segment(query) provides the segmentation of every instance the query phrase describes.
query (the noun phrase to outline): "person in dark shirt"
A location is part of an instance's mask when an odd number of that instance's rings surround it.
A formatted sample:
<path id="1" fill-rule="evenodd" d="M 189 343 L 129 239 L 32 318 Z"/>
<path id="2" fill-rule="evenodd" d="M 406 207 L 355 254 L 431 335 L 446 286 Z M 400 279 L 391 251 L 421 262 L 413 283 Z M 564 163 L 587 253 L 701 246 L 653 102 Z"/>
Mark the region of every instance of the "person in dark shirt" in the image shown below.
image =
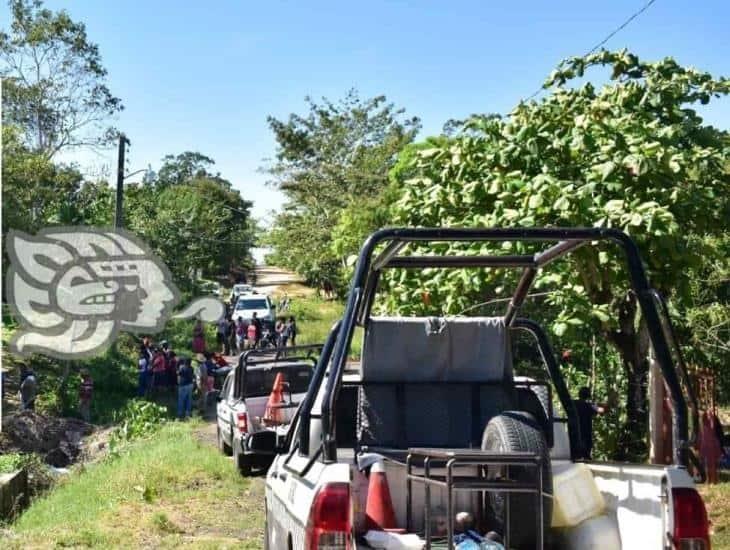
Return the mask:
<path id="1" fill-rule="evenodd" d="M 192 393 L 195 375 L 189 358 L 181 358 L 178 363 L 178 390 L 177 413 L 178 419 L 183 419 L 191 416 L 192 404 Z"/>
<path id="2" fill-rule="evenodd" d="M 579 391 L 578 398 L 574 403 L 577 413 L 579 430 L 583 447 L 577 454 L 577 458 L 590 460 L 593 443 L 593 419 L 596 415 L 605 413 L 605 407 L 590 402 L 590 389 L 587 387 L 581 387 Z"/>

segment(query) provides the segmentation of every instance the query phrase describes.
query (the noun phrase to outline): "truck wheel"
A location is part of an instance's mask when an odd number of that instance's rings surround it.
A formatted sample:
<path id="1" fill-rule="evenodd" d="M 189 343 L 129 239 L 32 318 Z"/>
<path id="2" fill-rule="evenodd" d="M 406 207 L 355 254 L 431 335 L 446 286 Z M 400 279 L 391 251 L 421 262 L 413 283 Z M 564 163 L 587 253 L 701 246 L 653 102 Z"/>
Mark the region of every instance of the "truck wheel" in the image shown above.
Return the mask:
<path id="1" fill-rule="evenodd" d="M 552 480 L 550 458 L 545 436 L 539 425 L 531 415 L 520 411 L 507 411 L 491 419 L 484 430 L 481 448 L 488 451 L 515 452 L 530 452 L 541 456 L 543 460 L 542 476 L 544 495 L 552 495 Z M 491 528 L 503 535 L 509 530 L 509 543 L 511 548 L 536 548 L 538 539 L 535 524 L 537 513 L 534 495 L 529 493 L 523 494 L 512 494 L 489 492 L 488 502 L 494 524 Z M 504 477 L 509 468 L 510 479 L 521 482 L 535 482 L 535 468 L 514 466 L 494 469 L 489 468 L 488 477 Z M 543 496 L 543 531 L 546 543 L 552 519 L 552 497 Z M 505 526 L 505 500 L 509 498 L 509 526 Z"/>
<path id="2" fill-rule="evenodd" d="M 237 454 L 237 466 L 241 475 L 246 476 L 250 476 L 252 471 L 252 467 L 250 462 L 246 456 L 242 453 Z"/>
<path id="3" fill-rule="evenodd" d="M 220 428 L 218 428 L 217 433 L 218 447 L 221 452 L 222 453 L 227 456 L 232 456 L 232 449 L 224 440 Z"/>

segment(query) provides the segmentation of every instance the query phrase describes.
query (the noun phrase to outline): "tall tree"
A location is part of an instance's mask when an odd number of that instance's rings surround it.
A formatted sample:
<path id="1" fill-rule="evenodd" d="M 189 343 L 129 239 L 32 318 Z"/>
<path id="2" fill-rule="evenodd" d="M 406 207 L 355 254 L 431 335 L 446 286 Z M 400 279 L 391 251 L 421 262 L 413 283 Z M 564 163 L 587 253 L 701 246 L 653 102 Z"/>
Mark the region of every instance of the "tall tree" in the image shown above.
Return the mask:
<path id="1" fill-rule="evenodd" d="M 0 31 L 0 75 L 3 79 L 3 122 L 15 124 L 22 128 L 28 145 L 50 158 L 63 148 L 101 145 L 114 135 L 114 130 L 106 125 L 108 118 L 123 109 L 121 100 L 113 95 L 105 83 L 107 72 L 103 66 L 97 45 L 89 41 L 84 24 L 73 21 L 66 11 L 53 12 L 42 7 L 41 0 L 9 0 L 12 17 L 10 28 Z"/>
<path id="2" fill-rule="evenodd" d="M 274 260 L 299 272 L 313 283 L 324 285 L 337 283 L 344 258 L 336 253 L 331 246 L 333 228 L 339 223 L 343 211 L 375 200 L 388 185 L 387 175 L 399 151 L 415 137 L 421 123 L 417 117 L 408 118 L 383 96 L 363 99 L 352 89 L 343 100 L 335 103 L 324 98 L 320 104 L 307 97 L 308 113 L 303 116 L 292 113 L 285 122 L 270 116 L 268 120 L 277 142 L 276 159 L 267 169 L 275 184 L 289 198 L 284 211 L 276 220 L 268 239 L 274 247 Z"/>
<path id="3" fill-rule="evenodd" d="M 3 151 L 2 174 L 2 236 L 11 228 L 31 232 L 35 232 L 47 224 L 58 221 L 62 208 L 74 204 L 75 198 L 83 179 L 81 174 L 75 168 L 56 165 L 44 156 L 29 149 L 23 141 L 22 132 L 18 127 L 6 126 L 2 128 Z"/>
<path id="4" fill-rule="evenodd" d="M 125 218 L 130 220 L 130 228 L 147 241 L 168 265 L 178 285 L 185 290 L 191 288 L 198 270 L 209 276 L 226 275 L 230 269 L 249 263 L 255 233 L 250 215 L 251 202 L 243 199 L 238 191 L 233 189 L 231 183 L 217 175 L 213 176 L 203 169 L 195 169 L 193 165 L 200 160 L 202 166 L 212 165 L 215 161 L 198 153 L 187 152 L 176 156 L 168 155 L 157 179 L 149 184 L 127 187 Z"/>
<path id="5" fill-rule="evenodd" d="M 166 155 L 162 160 L 163 164 L 157 174 L 157 178 L 155 182 L 158 186 L 163 187 L 170 185 L 178 185 L 190 181 L 195 178 L 201 178 L 214 176 L 209 172 L 209 168 L 215 164 L 215 161 L 209 157 L 198 152 L 187 151 L 177 155 Z"/>
<path id="6" fill-rule="evenodd" d="M 692 68 L 681 67 L 671 57 L 655 63 L 643 62 L 631 53 L 602 51 L 583 58 L 572 58 L 562 63 L 545 84 L 551 91 L 543 100 L 520 103 L 508 117 L 472 117 L 460 133 L 439 145 L 421 150 L 409 161 L 404 191 L 394 207 L 394 223 L 419 226 L 587 226 L 618 227 L 630 233 L 642 249 L 653 285 L 680 305 L 690 294 L 690 277 L 711 261 L 727 265 L 727 257 L 709 236 L 726 234 L 730 220 L 730 174 L 726 162 L 730 149 L 730 134 L 707 125 L 691 106 L 730 93 L 730 81 Z M 580 248 L 569 261 L 556 263 L 535 284 L 551 292 L 547 302 L 559 312 L 551 326 L 557 336 L 569 335 L 590 323 L 620 354 L 628 383 L 626 424 L 622 434 L 622 457 L 644 454 L 647 419 L 646 393 L 648 336 L 636 299 L 630 289 L 622 257 L 609 248 Z M 401 310 L 417 303 L 424 288 L 431 292 L 431 301 L 450 314 L 460 311 L 475 297 L 493 296 L 503 290 L 492 273 L 446 273 L 430 271 L 389 280 L 393 290 L 414 298 L 391 304 Z M 567 87 L 590 67 L 610 67 L 611 82 L 599 89 L 590 82 Z M 514 242 L 506 249 L 521 253 L 530 250 Z"/>

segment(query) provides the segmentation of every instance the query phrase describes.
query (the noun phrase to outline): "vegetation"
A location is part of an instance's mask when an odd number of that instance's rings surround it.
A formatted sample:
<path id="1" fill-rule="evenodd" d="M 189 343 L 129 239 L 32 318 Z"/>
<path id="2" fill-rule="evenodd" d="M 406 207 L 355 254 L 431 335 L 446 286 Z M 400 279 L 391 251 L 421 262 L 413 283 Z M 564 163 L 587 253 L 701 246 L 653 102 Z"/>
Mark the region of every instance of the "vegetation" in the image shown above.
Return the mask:
<path id="1" fill-rule="evenodd" d="M 309 111 L 304 117 L 293 113 L 286 122 L 269 116 L 269 123 L 277 142 L 276 161 L 267 168 L 277 186 L 289 199 L 283 212 L 277 216 L 268 240 L 275 250 L 269 261 L 297 272 L 314 286 L 330 289 L 342 289 L 344 282 L 341 277 L 347 256 L 356 252 L 365 236 L 383 220 L 363 212 L 379 204 L 381 195 L 387 187 L 389 170 L 398 152 L 413 139 L 420 126 L 419 118 L 404 118 L 404 110 L 398 109 L 383 96 L 362 100 L 353 89 L 341 102 L 334 103 L 326 99 L 319 103 L 307 98 Z M 355 225 L 359 231 L 335 247 L 332 242 L 335 228 L 353 218 L 363 222 Z"/>
<path id="2" fill-rule="evenodd" d="M 333 300 L 325 300 L 316 296 L 307 297 L 299 297 L 292 299 L 290 309 L 283 314 L 295 316 L 299 332 L 297 339 L 297 345 L 314 344 L 324 343 L 333 325 L 341 318 L 345 308 L 341 302 Z M 350 355 L 356 358 L 360 357 L 361 347 L 361 336 L 356 335 L 353 339 Z"/>
<path id="3" fill-rule="evenodd" d="M 3 79 L 3 123 L 21 128 L 26 144 L 45 159 L 49 159 L 64 148 L 101 145 L 115 135 L 114 129 L 103 127 L 109 117 L 123 109 L 121 100 L 113 95 L 105 83 L 107 73 L 103 65 L 97 45 L 88 40 L 84 24 L 73 21 L 65 11 L 55 12 L 42 8 L 41 0 L 10 0 L 12 19 L 9 29 L 0 32 L 0 75 Z"/>
<path id="4" fill-rule="evenodd" d="M 411 154 L 397 181 L 404 192 L 393 208 L 393 224 L 417 226 L 592 226 L 621 228 L 635 238 L 644 254 L 652 283 L 682 311 L 687 307 L 693 278 L 714 261 L 727 266 L 727 254 L 708 237 L 719 238 L 728 230 L 730 177 L 726 161 L 730 146 L 729 134 L 706 125 L 690 106 L 730 92 L 730 81 L 681 66 L 670 58 L 654 63 L 643 62 L 630 52 L 601 52 L 584 57 L 564 61 L 545 83 L 550 92 L 543 100 L 519 104 L 508 117 L 476 116 L 467 121 L 459 134 Z M 562 341 L 580 341 L 596 331 L 619 354 L 626 383 L 626 419 L 616 458 L 644 457 L 647 428 L 646 384 L 648 371 L 648 332 L 638 312 L 637 298 L 630 290 L 622 256 L 612 247 L 587 247 L 576 252 L 570 261 L 559 262 L 537 280 L 536 287 L 549 294 L 537 314 Z M 420 298 L 424 291 L 430 295 L 430 307 L 452 315 L 487 297 L 501 297 L 511 287 L 503 285 L 502 273 L 425 270 L 421 273 L 398 274 L 390 279 L 390 307 L 404 313 L 426 310 Z M 589 67 L 610 67 L 612 82 L 599 89 L 589 81 L 569 88 L 566 84 L 583 76 Z M 521 253 L 535 249 L 519 243 L 507 243 L 501 247 L 505 252 Z"/>
<path id="5" fill-rule="evenodd" d="M 726 474 L 722 474 L 720 479 L 721 483 L 714 485 L 703 485 L 698 487 L 706 506 L 711 525 L 711 540 L 712 548 L 719 549 L 723 549 L 730 548 L 730 480 Z"/>
<path id="6" fill-rule="evenodd" d="M 110 439 L 111 453 L 117 453 L 124 444 L 137 439 L 150 436 L 156 433 L 167 419 L 168 415 L 168 409 L 153 402 L 139 399 L 129 401 L 122 411 L 114 415 L 115 426 Z"/>
<path id="7" fill-rule="evenodd" d="M 139 440 L 129 446 L 128 452 L 92 465 L 72 474 L 51 493 L 33 503 L 0 542 L 4 548 L 50 547 L 54 546 L 125 547 L 168 547 L 184 545 L 200 548 L 240 547 L 254 549 L 261 548 L 263 533 L 262 485 L 259 479 L 242 478 L 227 458 L 221 455 L 212 443 L 199 441 L 197 432 L 203 428 L 197 423 L 170 423 L 157 432 L 154 438 Z"/>
<path id="8" fill-rule="evenodd" d="M 139 236 L 165 261 L 179 287 L 184 290 L 192 290 L 200 274 L 211 277 L 225 277 L 234 268 L 252 265 L 250 250 L 254 242 L 255 230 L 250 214 L 251 201 L 245 201 L 229 181 L 200 169 L 191 171 L 188 177 L 188 155 L 200 155 L 188 152 L 178 156 L 178 161 L 168 158 L 157 177 L 151 176 L 143 185 L 126 187 L 125 217 L 129 228 Z M 176 174 L 173 181 L 170 171 Z"/>

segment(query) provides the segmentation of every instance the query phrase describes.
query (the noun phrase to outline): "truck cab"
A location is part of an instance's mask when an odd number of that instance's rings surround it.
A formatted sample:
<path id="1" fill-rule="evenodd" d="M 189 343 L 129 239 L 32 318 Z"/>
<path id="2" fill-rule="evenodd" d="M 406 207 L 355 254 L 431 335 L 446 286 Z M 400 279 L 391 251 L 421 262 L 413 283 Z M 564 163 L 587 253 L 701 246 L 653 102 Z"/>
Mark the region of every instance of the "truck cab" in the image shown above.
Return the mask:
<path id="1" fill-rule="evenodd" d="M 373 526 L 368 493 L 375 477 L 385 474 L 396 528 L 417 540 L 413 548 L 456 548 L 460 528 L 456 513 L 467 512 L 478 533 L 494 532 L 506 548 L 678 549 L 710 549 L 707 514 L 688 469 L 691 458 L 688 406 L 694 399 L 682 382 L 683 374 L 669 335 L 671 327 L 659 295 L 650 287 L 636 246 L 627 235 L 612 229 L 396 229 L 379 230 L 366 241 L 358 258 L 343 319 L 332 328 L 297 416 L 286 436 L 273 444 L 276 455 L 266 477 L 266 548 L 369 548 Z M 538 270 L 578 248 L 607 242 L 620 246 L 626 255 L 630 279 L 648 329 L 652 350 L 672 400 L 674 463 L 667 466 L 582 460 L 582 444 L 575 408 L 547 334 L 539 324 L 518 314 Z M 385 269 L 466 268 L 519 268 L 523 272 L 503 315 L 492 317 L 405 317 L 372 315 L 372 309 L 381 274 Z M 506 241 L 545 243 L 541 251 L 523 255 L 456 255 L 420 252 L 435 242 L 498 243 Z M 543 360 L 544 380 L 516 378 L 513 366 L 513 339 L 518 332 L 530 334 Z M 356 327 L 362 330 L 362 360 L 355 369 L 348 359 Z M 401 255 L 411 245 L 419 252 Z M 553 404 L 558 404 L 563 416 L 555 415 Z"/>

